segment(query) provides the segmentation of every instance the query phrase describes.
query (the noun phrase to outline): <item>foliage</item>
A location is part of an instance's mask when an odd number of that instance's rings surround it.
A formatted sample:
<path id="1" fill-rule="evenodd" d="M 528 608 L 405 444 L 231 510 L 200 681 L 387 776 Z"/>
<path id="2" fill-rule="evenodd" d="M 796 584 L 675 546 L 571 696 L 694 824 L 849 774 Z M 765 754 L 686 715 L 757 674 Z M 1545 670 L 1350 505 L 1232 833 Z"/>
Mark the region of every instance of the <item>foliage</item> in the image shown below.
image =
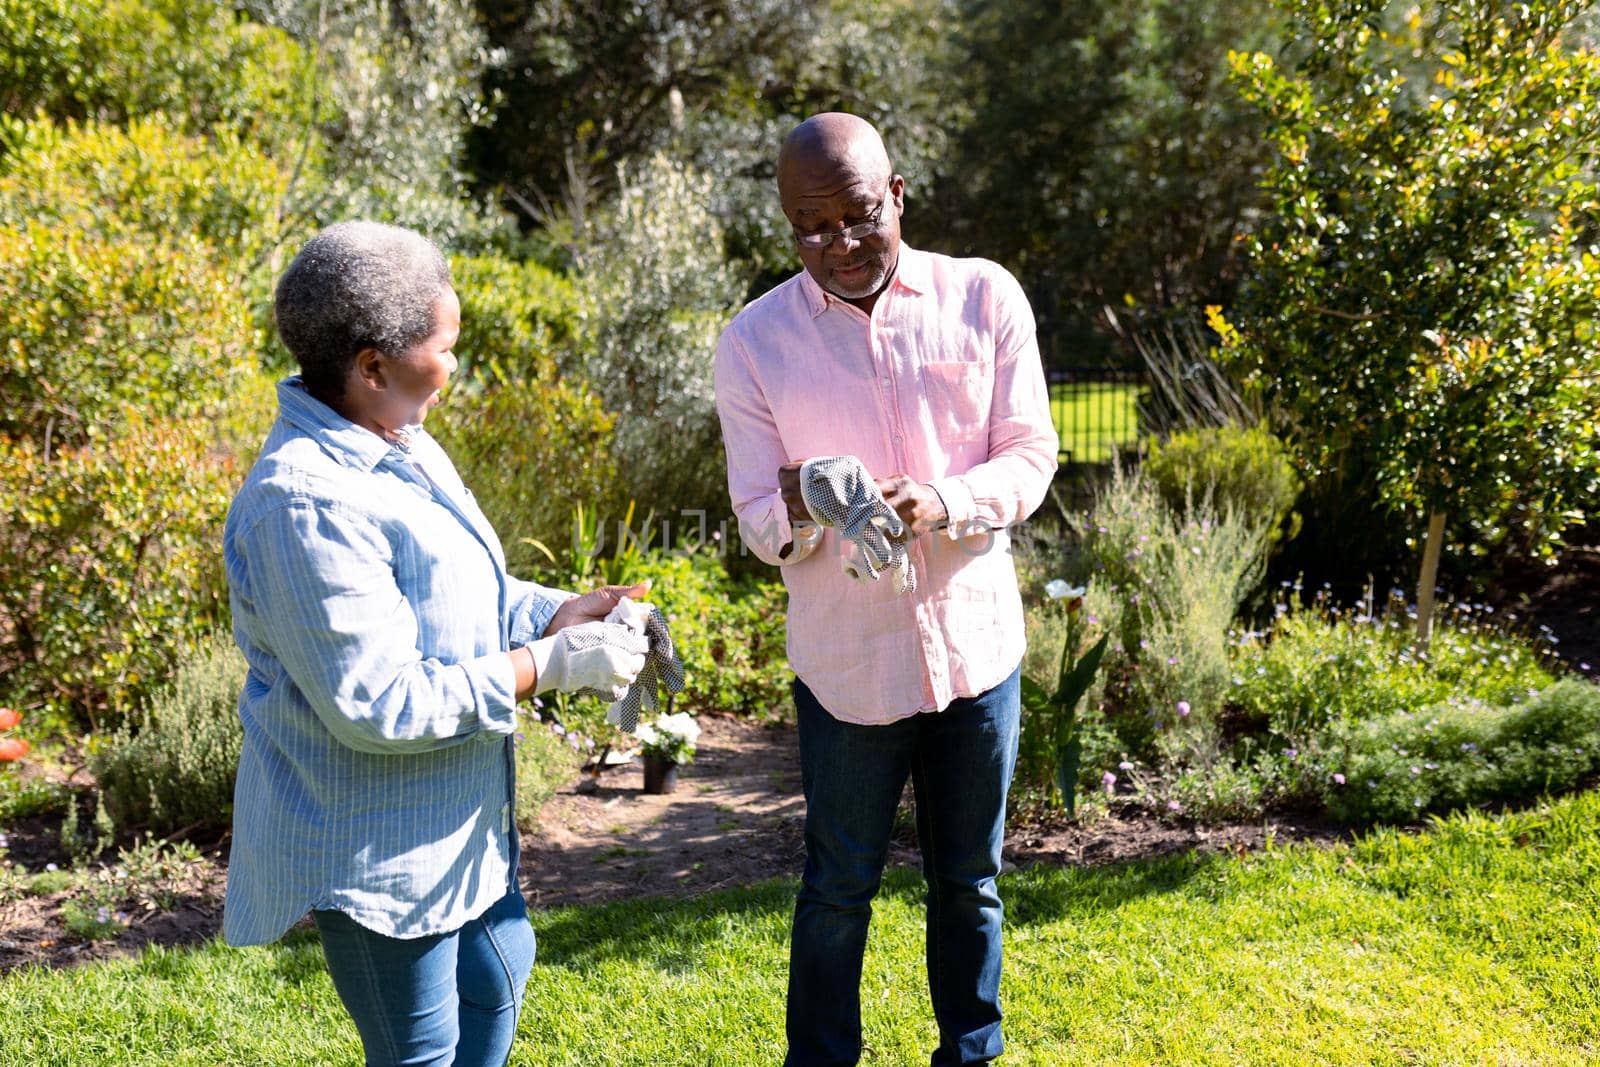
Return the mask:
<path id="1" fill-rule="evenodd" d="M 1216 512 L 1238 514 L 1247 524 L 1268 530 L 1271 541 L 1296 532 L 1297 524 L 1285 526 L 1299 491 L 1298 476 L 1282 444 L 1263 426 L 1246 427 L 1229 426 L 1186 430 L 1172 434 L 1165 442 L 1152 441 L 1140 470 L 1156 484 L 1167 507 L 1179 515 L 1187 512 L 1195 500 L 1209 498 Z"/>
<path id="2" fill-rule="evenodd" d="M 245 662 L 229 637 L 217 634 L 179 661 L 170 683 L 151 696 L 143 714 L 107 738 L 91 757 L 90 766 L 100 786 L 102 800 L 118 827 L 162 834 L 181 829 L 227 827 L 231 821 L 234 787 L 243 734 L 237 711 L 238 699 L 245 680 Z"/>
<path id="3" fill-rule="evenodd" d="M 1266 0 L 1197 4 L 1174 0 L 1056 4 L 965 0 L 944 98 L 963 102 L 929 230 L 946 250 L 996 259 L 1015 269 L 1034 298 L 1047 348 L 1055 336 L 1078 352 L 1098 343 L 1086 337 L 1108 303 L 1138 319 L 1226 298 L 1239 278 L 1236 235 L 1248 230 L 1260 199 L 1262 123 L 1226 84 L 1228 48 L 1270 49 L 1279 29 Z"/>
<path id="4" fill-rule="evenodd" d="M 219 622 L 225 610 L 217 545 L 233 476 L 231 463 L 212 454 L 209 427 L 195 418 L 152 422 L 132 412 L 123 431 L 47 456 L 32 440 L 0 438 L 0 664 L 10 698 L 19 704 L 40 705 L 56 715 L 86 715 L 91 725 L 130 710 L 142 694 L 164 679 L 176 660 Z"/>
<path id="5" fill-rule="evenodd" d="M 31 222 L 0 226 L 0 288 L 10 297 L 0 309 L 0 389 L 8 399 L 0 415 L 0 435 L 49 457 L 56 448 L 84 446 L 94 434 L 112 429 L 132 413 L 153 418 L 195 416 L 213 411 L 227 392 L 230 375 L 246 369 L 251 332 L 242 301 L 203 244 L 80 233 L 71 226 Z"/>
<path id="6" fill-rule="evenodd" d="M 1118 468 L 1098 494 L 1091 510 L 1071 523 L 1078 541 L 1078 579 L 1086 581 L 1085 622 L 1112 635 L 1095 700 L 1100 701 L 1126 749 L 1142 758 L 1161 751 L 1164 769 L 1207 764 L 1216 758 L 1217 731 L 1229 678 L 1227 635 L 1237 609 L 1260 576 L 1267 530 L 1239 515 L 1218 512 L 1207 500 L 1193 501 L 1186 516 L 1169 509 L 1155 483 L 1138 471 L 1125 472 Z M 1085 770 L 1097 778 L 1098 767 Z"/>
<path id="7" fill-rule="evenodd" d="M 1324 774 L 1322 786 L 1329 811 L 1345 823 L 1408 822 L 1472 805 L 1523 800 L 1573 787 L 1600 766 L 1600 687 L 1568 678 L 1513 704 L 1491 704 L 1481 700 L 1456 698 L 1418 712 L 1400 711 L 1341 731 L 1340 752 L 1330 753 L 1329 766 L 1338 767 L 1343 783 Z"/>
<path id="8" fill-rule="evenodd" d="M 457 257 L 451 266 L 462 305 L 462 335 L 455 348 L 462 365 L 449 397 L 430 417 L 428 428 L 444 447 L 502 540 L 512 573 L 527 573 L 547 560 L 530 542 L 558 543 L 574 506 L 581 502 L 614 502 L 620 498 L 611 439 L 612 418 L 581 378 L 558 373 L 561 358 L 571 359 L 581 326 L 579 302 L 568 282 L 544 268 L 493 257 Z"/>
<path id="9" fill-rule="evenodd" d="M 0 112 L 13 116 L 42 115 L 53 121 L 88 120 L 118 124 L 161 113 L 196 135 L 225 125 L 275 149 L 285 147 L 295 127 L 301 85 L 310 72 L 311 56 L 283 33 L 238 16 L 229 4 L 188 0 L 103 0 L 94 4 L 69 0 L 0 0 Z"/>
<path id="10" fill-rule="evenodd" d="M 744 289 L 732 269 L 705 253 L 720 246 L 720 225 L 708 208 L 709 180 L 659 154 L 625 176 L 616 204 L 597 220 L 579 261 L 588 338 L 581 355 L 580 371 L 616 418 L 614 447 L 623 497 L 636 501 L 641 511 L 667 516 L 699 508 L 722 510 L 726 502 L 725 463 L 712 397 L 712 352 Z"/>
<path id="11" fill-rule="evenodd" d="M 469 128 L 488 119 L 479 80 L 500 58 L 489 50 L 469 0 L 240 0 L 252 17 L 289 34 L 313 58 L 314 76 L 306 79 L 297 111 L 303 126 L 295 146 L 306 180 L 292 184 L 284 213 L 317 226 L 361 216 L 410 226 L 443 243 L 481 245 L 495 236 L 496 220 L 468 201 L 460 161 Z"/>
<path id="12" fill-rule="evenodd" d="M 70 800 L 71 792 L 65 786 L 40 776 L 25 777 L 12 768 L 0 770 L 0 826 L 10 825 L 21 819 L 60 812 Z"/>
<path id="13" fill-rule="evenodd" d="M 66 931 L 72 936 L 85 940 L 115 940 L 127 927 L 127 916 L 120 912 L 113 912 L 110 905 L 95 898 L 85 899 L 73 898 L 62 902 L 62 914 Z"/>
<path id="14" fill-rule="evenodd" d="M 1283 414 L 1308 474 L 1332 494 L 1358 494 L 1370 478 L 1380 501 L 1406 520 L 1449 514 L 1479 552 L 1513 532 L 1547 553 L 1599 487 L 1600 348 L 1595 324 L 1600 303 L 1600 260 L 1592 244 L 1600 214 L 1594 179 L 1582 170 L 1600 146 L 1600 54 L 1563 48 L 1563 27 L 1586 5 L 1576 0 L 1425 2 L 1394 18 L 1398 6 L 1379 0 L 1332 5 L 1316 0 L 1285 0 L 1305 60 L 1297 68 L 1252 51 L 1232 57 L 1236 82 L 1267 119 L 1274 160 L 1265 182 L 1272 206 L 1269 220 L 1246 243 L 1253 282 L 1225 320 L 1215 315 L 1228 358 Z"/>
<path id="15" fill-rule="evenodd" d="M 1076 814 L 1077 792 L 1084 744 L 1083 733 L 1078 720 L 1078 705 L 1089 688 L 1104 655 L 1110 634 L 1102 634 L 1096 643 L 1084 651 L 1080 638 L 1084 628 L 1079 617 L 1084 590 L 1067 588 L 1065 581 L 1056 581 L 1046 591 L 1053 600 L 1066 600 L 1067 630 L 1054 676 L 1053 690 L 1026 673 L 1021 680 L 1021 695 L 1025 718 L 1021 728 L 1034 735 L 1025 747 L 1032 757 L 1040 748 L 1050 769 L 1046 779 L 1052 784 L 1051 798 L 1065 808 L 1070 817 Z M 1035 780 L 1039 770 L 1030 758 L 1024 770 Z"/>
<path id="16" fill-rule="evenodd" d="M 162 240 L 193 234 L 211 247 L 203 257 L 236 281 L 278 240 L 277 204 L 289 180 L 266 151 L 227 126 L 218 127 L 209 137 L 186 132 L 171 117 L 157 113 L 132 119 L 125 125 L 95 121 L 61 124 L 49 121 L 15 122 L 5 128 L 11 151 L 0 159 L 0 224 L 21 229 L 31 220 L 53 230 L 107 238 Z"/>
<path id="17" fill-rule="evenodd" d="M 1549 685 L 1553 679 L 1538 654 L 1503 625 L 1496 624 L 1485 606 L 1463 603 L 1450 606 L 1426 655 L 1415 649 L 1409 637 L 1405 605 L 1398 602 L 1381 611 L 1369 601 L 1349 611 L 1336 610 L 1319 595 L 1308 608 L 1300 606 L 1294 589 L 1284 589 L 1270 630 L 1241 634 L 1233 659 L 1233 677 L 1228 696 L 1248 720 L 1260 723 L 1286 746 L 1311 755 L 1332 728 L 1415 713 L 1455 698 L 1506 705 Z"/>
<path id="18" fill-rule="evenodd" d="M 721 559 L 709 549 L 695 552 L 649 554 L 629 580 L 649 579 L 654 583 L 648 598 L 661 610 L 670 627 L 675 648 L 685 667 L 686 689 L 674 699 L 676 708 L 698 714 L 717 712 L 760 717 L 781 717 L 788 714 L 790 676 L 786 659 L 785 626 L 786 596 L 779 581 L 729 577 Z"/>
<path id="19" fill-rule="evenodd" d="M 516 787 L 515 803 L 517 824 L 524 833 L 537 830 L 540 811 L 559 789 L 570 783 L 582 764 L 581 743 L 575 744 L 564 729 L 560 734 L 542 723 L 542 717 L 536 710 L 530 717 L 532 721 L 515 735 Z"/>

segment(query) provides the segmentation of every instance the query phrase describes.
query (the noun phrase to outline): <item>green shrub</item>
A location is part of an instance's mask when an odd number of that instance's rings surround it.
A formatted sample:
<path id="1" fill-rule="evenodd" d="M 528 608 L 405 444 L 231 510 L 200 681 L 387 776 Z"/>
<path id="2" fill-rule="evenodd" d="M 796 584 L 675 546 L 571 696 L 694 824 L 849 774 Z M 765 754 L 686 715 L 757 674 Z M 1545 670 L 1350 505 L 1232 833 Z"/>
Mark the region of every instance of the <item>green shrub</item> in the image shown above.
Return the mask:
<path id="1" fill-rule="evenodd" d="M 649 596 L 669 622 L 675 646 L 685 666 L 686 688 L 676 701 L 674 710 L 698 714 L 713 712 L 775 718 L 789 715 L 791 676 L 786 656 L 785 623 L 787 596 L 780 581 L 729 577 L 721 559 L 710 550 L 687 553 L 650 553 L 629 580 L 651 579 L 653 586 Z"/>
<path id="2" fill-rule="evenodd" d="M 609 449 L 610 418 L 580 385 L 547 381 L 525 383 L 511 381 L 477 392 L 458 390 L 429 417 L 428 428 L 451 458 L 501 540 L 511 572 L 523 576 L 549 566 L 549 558 L 530 542 L 537 540 L 555 550 L 571 539 L 571 518 L 576 502 L 616 499 L 616 468 Z"/>
<path id="3" fill-rule="evenodd" d="M 204 243 L 79 233 L 72 224 L 55 225 L 31 222 L 18 226 L 0 225 L 0 288 L 8 297 L 0 306 L 0 392 L 7 400 L 0 412 L 0 437 L 27 438 L 44 454 L 63 446 L 82 446 L 95 434 L 108 432 L 131 413 L 150 419 L 215 414 L 229 393 L 231 379 L 253 367 L 252 332 L 246 308 L 231 279 L 210 262 L 213 252 Z"/>
<path id="4" fill-rule="evenodd" d="M 65 786 L 42 777 L 23 778 L 13 767 L 0 768 L 0 828 L 20 819 L 63 811 L 72 796 L 71 790 Z M 3 850 L 0 850 L 0 866 L 3 866 Z"/>
<path id="5" fill-rule="evenodd" d="M 144 714 L 109 737 L 92 756 L 90 766 L 100 785 L 101 797 L 118 827 L 164 834 L 185 827 L 227 827 L 231 818 L 234 785 L 243 736 L 236 705 L 246 674 L 244 659 L 229 638 L 217 634 L 181 662 L 169 685 L 152 695 Z"/>
<path id="6" fill-rule="evenodd" d="M 721 260 L 722 226 L 709 207 L 713 195 L 710 179 L 659 154 L 624 176 L 616 202 L 599 216 L 581 253 L 577 280 L 585 305 L 586 338 L 579 365 L 561 370 L 581 372 L 616 418 L 616 454 L 625 459 L 619 469 L 624 499 L 637 501 L 640 512 L 672 517 L 687 509 L 723 510 L 727 507 L 725 462 L 712 394 L 712 357 L 719 335 L 744 295 L 745 283 Z"/>
<path id="7" fill-rule="evenodd" d="M 459 361 L 458 378 L 479 380 L 486 383 L 515 382 L 528 386 L 554 384 L 558 366 L 574 358 L 583 326 L 583 306 L 576 288 L 564 276 L 534 261 L 519 262 L 496 256 L 452 256 L 451 265 L 454 286 L 462 304 L 462 327 L 454 351 Z"/>
<path id="8" fill-rule="evenodd" d="M 118 436 L 97 436 L 92 445 L 60 450 L 48 458 L 33 441 L 0 439 L 0 673 L 8 702 L 41 709 L 45 726 L 71 724 L 84 715 L 95 728 L 131 709 L 141 696 L 165 680 L 177 660 L 226 616 L 218 542 L 234 476 L 232 462 L 213 453 L 210 427 L 196 418 L 152 423 L 133 413 Z"/>
<path id="9" fill-rule="evenodd" d="M 1127 750 L 1143 757 L 1162 753 L 1163 771 L 1209 762 L 1215 756 L 1218 722 L 1230 679 L 1226 639 L 1236 611 L 1257 580 L 1264 559 L 1265 529 L 1232 512 L 1219 514 L 1204 500 L 1195 502 L 1186 517 L 1167 506 L 1155 484 L 1139 472 L 1115 471 L 1088 514 L 1072 521 L 1080 545 L 1076 574 L 1088 587 L 1083 610 L 1090 625 L 1111 633 L 1111 644 L 1090 700 L 1099 704 Z M 1105 768 L 1084 766 L 1085 777 L 1097 777 Z"/>
<path id="10" fill-rule="evenodd" d="M 557 792 L 571 781 L 583 763 L 584 753 L 548 727 L 536 720 L 525 724 L 515 737 L 516 768 L 516 818 L 519 826 L 525 833 L 537 829 L 540 810 Z"/>
<path id="11" fill-rule="evenodd" d="M 305 82 L 312 72 L 314 57 L 282 31 L 239 17 L 232 5 L 181 0 L 0 0 L 0 112 L 16 116 L 41 112 L 55 120 L 94 119 L 118 123 L 155 113 L 166 113 L 197 133 L 218 124 L 232 124 L 267 144 L 286 149 L 293 135 L 304 131 Z"/>
<path id="12" fill-rule="evenodd" d="M 1554 681 L 1529 644 L 1492 622 L 1486 610 L 1459 604 L 1445 610 L 1426 655 L 1417 651 L 1410 621 L 1401 603 L 1379 612 L 1370 605 L 1340 612 L 1318 601 L 1301 608 L 1292 588 L 1282 590 L 1276 622 L 1267 632 L 1243 634 L 1236 648 L 1229 700 L 1288 746 L 1307 753 L 1317 746 L 1330 728 L 1414 712 L 1455 698 L 1507 705 Z"/>
<path id="13" fill-rule="evenodd" d="M 237 278 L 280 238 L 276 209 L 287 188 L 288 178 L 264 150 L 227 127 L 220 127 L 208 137 L 184 132 L 173 119 L 159 115 L 131 120 L 127 126 L 98 122 L 59 124 L 46 120 L 14 124 L 7 132 L 11 147 L 8 157 L 0 157 L 0 224 L 19 228 L 30 222 L 94 237 L 172 241 L 192 234 L 212 247 L 205 260 Z"/>
<path id="14" fill-rule="evenodd" d="M 1507 705 L 1457 697 L 1422 711 L 1400 711 L 1340 730 L 1336 743 L 1343 753 L 1332 753 L 1321 785 L 1329 812 L 1346 823 L 1405 822 L 1471 805 L 1532 800 L 1544 794 L 1570 788 L 1600 766 L 1600 688 L 1573 678 L 1555 683 L 1521 702 Z"/>
<path id="15" fill-rule="evenodd" d="M 1299 491 L 1299 480 L 1284 445 L 1263 426 L 1229 427 L 1191 429 L 1172 434 L 1165 442 L 1152 442 L 1142 465 L 1142 473 L 1155 483 L 1168 507 L 1178 513 L 1187 513 L 1193 500 L 1210 499 L 1215 513 L 1237 513 L 1248 525 L 1266 528 L 1274 540 L 1283 535 L 1294 537 L 1295 525 L 1285 526 Z"/>

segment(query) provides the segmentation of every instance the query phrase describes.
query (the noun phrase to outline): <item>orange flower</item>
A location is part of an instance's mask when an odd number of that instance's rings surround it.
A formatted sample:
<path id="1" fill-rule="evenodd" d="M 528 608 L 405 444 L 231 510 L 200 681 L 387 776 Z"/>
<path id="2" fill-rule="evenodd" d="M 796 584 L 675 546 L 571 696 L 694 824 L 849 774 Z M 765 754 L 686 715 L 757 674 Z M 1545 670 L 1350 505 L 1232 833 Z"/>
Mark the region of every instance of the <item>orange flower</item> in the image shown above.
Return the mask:
<path id="1" fill-rule="evenodd" d="M 0 707 L 0 730 L 8 730 L 17 725 L 22 720 L 22 713 L 10 707 Z"/>
<path id="2" fill-rule="evenodd" d="M 0 742 L 0 762 L 9 762 L 21 759 L 28 753 L 31 747 L 28 741 L 18 738 L 2 738 Z"/>

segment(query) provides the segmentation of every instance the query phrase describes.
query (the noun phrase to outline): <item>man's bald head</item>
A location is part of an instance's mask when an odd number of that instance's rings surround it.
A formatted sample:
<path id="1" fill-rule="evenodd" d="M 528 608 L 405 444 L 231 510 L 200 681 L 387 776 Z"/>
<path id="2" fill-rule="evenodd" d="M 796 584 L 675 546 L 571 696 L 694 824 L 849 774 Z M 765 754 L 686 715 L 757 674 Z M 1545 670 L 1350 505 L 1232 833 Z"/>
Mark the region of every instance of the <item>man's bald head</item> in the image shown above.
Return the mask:
<path id="1" fill-rule="evenodd" d="M 780 197 L 786 197 L 797 184 L 812 187 L 826 187 L 834 183 L 858 180 L 882 182 L 891 175 L 891 165 L 880 135 L 870 123 L 854 114 L 829 112 L 811 116 L 793 129 L 784 141 L 778 157 L 777 172 Z"/>

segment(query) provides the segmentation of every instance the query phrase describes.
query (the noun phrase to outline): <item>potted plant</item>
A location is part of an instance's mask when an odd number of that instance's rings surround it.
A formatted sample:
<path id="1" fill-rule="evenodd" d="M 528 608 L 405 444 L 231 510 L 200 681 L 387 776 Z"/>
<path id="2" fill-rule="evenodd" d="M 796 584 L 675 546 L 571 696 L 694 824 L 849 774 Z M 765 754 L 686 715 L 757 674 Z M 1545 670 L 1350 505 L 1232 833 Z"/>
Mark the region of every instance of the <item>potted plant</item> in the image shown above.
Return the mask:
<path id="1" fill-rule="evenodd" d="M 654 794 L 672 793 L 676 787 L 678 766 L 692 761 L 700 730 L 693 716 L 685 712 L 670 715 L 662 714 L 652 723 L 641 723 L 634 736 L 642 743 L 642 754 L 644 769 L 644 792 Z"/>

